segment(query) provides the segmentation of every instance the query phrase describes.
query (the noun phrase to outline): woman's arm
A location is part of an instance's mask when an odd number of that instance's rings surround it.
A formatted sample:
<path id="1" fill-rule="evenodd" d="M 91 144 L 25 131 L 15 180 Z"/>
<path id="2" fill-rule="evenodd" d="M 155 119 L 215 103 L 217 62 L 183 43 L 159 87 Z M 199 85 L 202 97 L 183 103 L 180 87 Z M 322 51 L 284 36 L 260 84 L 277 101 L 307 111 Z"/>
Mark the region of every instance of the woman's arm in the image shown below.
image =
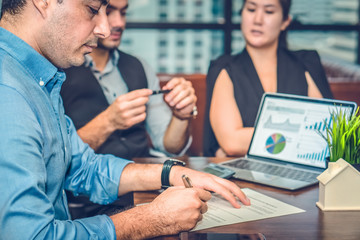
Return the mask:
<path id="1" fill-rule="evenodd" d="M 210 122 L 219 144 L 223 151 L 229 156 L 242 156 L 246 154 L 250 143 L 254 128 L 244 128 L 240 112 L 235 101 L 233 85 L 231 80 L 226 70 L 224 68 L 220 73 L 216 81 L 213 91 L 210 108 Z"/>
<path id="2" fill-rule="evenodd" d="M 313 79 L 308 71 L 305 72 L 305 76 L 308 86 L 308 96 L 311 97 L 319 98 L 323 98 L 323 97 L 320 91 L 316 85 Z"/>

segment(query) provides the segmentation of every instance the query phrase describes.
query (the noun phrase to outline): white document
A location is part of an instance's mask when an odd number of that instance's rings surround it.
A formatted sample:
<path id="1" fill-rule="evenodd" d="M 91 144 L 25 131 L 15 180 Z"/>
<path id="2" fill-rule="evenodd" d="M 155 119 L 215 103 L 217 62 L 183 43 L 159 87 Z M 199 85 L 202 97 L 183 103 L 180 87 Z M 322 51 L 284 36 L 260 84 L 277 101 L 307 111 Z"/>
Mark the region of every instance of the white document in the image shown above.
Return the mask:
<path id="1" fill-rule="evenodd" d="M 251 206 L 242 205 L 240 209 L 235 208 L 226 200 L 219 196 L 221 195 L 213 194 L 213 195 L 210 201 L 208 201 L 208 211 L 203 215 L 203 219 L 190 231 L 195 231 L 214 227 L 238 223 L 257 220 L 292 214 L 304 212 L 306 211 L 262 194 L 247 188 L 241 189 L 247 196 L 251 202 Z"/>

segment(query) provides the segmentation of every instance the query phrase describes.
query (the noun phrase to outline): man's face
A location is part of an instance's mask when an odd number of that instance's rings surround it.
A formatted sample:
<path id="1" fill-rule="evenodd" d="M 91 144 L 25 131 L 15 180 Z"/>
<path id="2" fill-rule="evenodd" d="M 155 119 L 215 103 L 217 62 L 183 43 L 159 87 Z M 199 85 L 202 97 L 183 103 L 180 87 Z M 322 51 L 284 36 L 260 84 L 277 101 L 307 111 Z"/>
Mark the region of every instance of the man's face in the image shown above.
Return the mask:
<path id="1" fill-rule="evenodd" d="M 107 20 L 106 11 L 106 6 L 107 2 L 104 0 L 65 0 L 61 3 L 58 3 L 58 0 L 48 0 L 48 7 L 46 10 L 45 23 L 40 34 L 38 40 L 40 52 L 57 67 L 64 68 L 81 65 L 84 61 L 84 55 L 92 52 L 97 46 L 98 39 L 108 37 L 110 33 L 109 25 Z"/>
<path id="2" fill-rule="evenodd" d="M 126 23 L 126 13 L 128 6 L 128 0 L 110 0 L 109 4 L 107 8 L 106 13 L 108 17 L 108 21 L 110 26 L 110 30 L 111 32 L 109 37 L 104 39 L 99 39 L 98 43 L 100 48 L 106 49 L 109 50 L 117 48 L 120 45 L 121 39 L 122 34 L 125 29 Z"/>

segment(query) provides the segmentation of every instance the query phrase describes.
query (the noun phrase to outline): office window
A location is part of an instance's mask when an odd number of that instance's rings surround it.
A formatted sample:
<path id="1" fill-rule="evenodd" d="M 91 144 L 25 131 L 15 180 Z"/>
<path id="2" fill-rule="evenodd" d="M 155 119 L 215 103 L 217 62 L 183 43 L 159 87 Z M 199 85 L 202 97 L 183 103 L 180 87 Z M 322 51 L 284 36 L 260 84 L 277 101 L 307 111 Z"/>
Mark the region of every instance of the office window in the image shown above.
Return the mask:
<path id="1" fill-rule="evenodd" d="M 213 2 L 212 0 L 201 1 L 193 0 L 163 0 L 159 2 L 152 0 L 130 0 L 127 15 L 128 22 L 132 22 L 155 23 L 159 21 L 166 21 L 168 23 L 179 23 L 180 20 L 182 23 L 194 23 L 195 18 L 197 22 L 208 23 L 216 23 L 220 21 L 223 21 L 224 17 L 224 0 L 217 0 Z M 183 19 L 179 19 L 178 16 L 180 11 L 179 8 L 183 11 L 185 18 Z M 201 19 L 195 17 L 199 13 L 194 10 L 201 10 L 202 14 Z M 165 11 L 161 11 L 161 17 L 160 14 L 160 9 L 165 9 Z M 164 14 L 165 12 L 167 15 L 165 19 Z"/>
<path id="2" fill-rule="evenodd" d="M 200 69 L 202 73 L 206 73 L 211 60 L 223 54 L 237 53 L 244 48 L 245 42 L 240 29 L 241 17 L 239 13 L 244 0 L 156 0 L 129 0 L 128 22 L 121 48 L 128 52 L 144 58 L 154 67 L 155 71 L 162 72 L 175 73 L 181 69 L 188 74 L 196 72 Z M 318 51 L 322 58 L 328 58 L 335 57 L 340 60 L 352 63 L 360 63 L 360 51 L 358 46 L 360 42 L 359 13 L 359 0 L 292 0 L 291 14 L 293 19 L 288 36 L 288 41 L 290 49 L 314 49 Z"/>
<path id="3" fill-rule="evenodd" d="M 162 73 L 166 73 L 167 72 L 167 68 L 162 66 L 160 67 L 158 72 Z"/>
<path id="4" fill-rule="evenodd" d="M 159 20 L 164 22 L 165 21 L 166 21 L 168 16 L 167 13 L 160 13 L 159 16 Z"/>
<path id="5" fill-rule="evenodd" d="M 177 4 L 180 6 L 184 6 L 185 4 L 185 0 L 177 0 Z"/>
<path id="6" fill-rule="evenodd" d="M 122 41 L 132 41 L 132 47 L 128 49 L 128 46 L 121 44 L 120 49 L 136 56 L 140 56 L 153 67 L 156 72 L 162 72 L 166 67 L 167 73 L 180 73 L 180 66 L 184 73 L 192 74 L 194 70 L 194 66 L 201 69 L 201 71 L 196 71 L 205 73 L 208 68 L 210 60 L 219 56 L 223 51 L 222 31 L 214 30 L 161 30 L 133 29 L 127 29 L 123 37 Z"/>
<path id="7" fill-rule="evenodd" d="M 159 5 L 162 6 L 167 6 L 168 1 L 166 0 L 159 0 Z"/>
<path id="8" fill-rule="evenodd" d="M 185 59 L 185 54 L 181 52 L 180 52 L 176 54 L 176 59 L 180 59 L 181 60 Z"/>
<path id="9" fill-rule="evenodd" d="M 318 51 L 322 58 L 328 58 L 335 57 L 346 62 L 359 63 L 359 48 L 358 50 L 360 28 L 356 26 L 359 21 L 359 0 L 344 0 L 340 1 L 336 0 L 292 0 L 291 15 L 293 19 L 288 36 L 288 43 L 290 48 L 295 49 L 314 49 Z M 238 52 L 245 44 L 240 32 L 235 30 L 232 35 L 232 52 Z M 242 1 L 233 1 L 233 15 L 232 19 L 234 23 L 240 23 L 241 19 L 239 12 L 242 6 Z M 349 29 L 346 31 L 343 29 Z"/>
<path id="10" fill-rule="evenodd" d="M 201 0 L 196 0 L 195 3 L 196 8 L 197 7 L 201 7 L 203 5 L 203 1 Z"/>
<path id="11" fill-rule="evenodd" d="M 195 20 L 194 18 L 195 22 L 201 22 L 202 17 L 203 17 L 202 13 L 199 13 L 195 14 Z"/>
<path id="12" fill-rule="evenodd" d="M 238 31 L 233 31 L 232 36 L 232 54 L 235 54 L 241 52 L 245 46 L 245 41 L 242 34 L 240 30 L 236 30 Z"/>
<path id="13" fill-rule="evenodd" d="M 185 14 L 182 10 L 181 12 L 178 12 L 177 15 L 178 20 L 183 21 L 185 18 Z"/>
<path id="14" fill-rule="evenodd" d="M 162 39 L 160 40 L 159 40 L 158 44 L 159 42 L 159 47 L 166 47 L 167 45 L 167 40 Z"/>
<path id="15" fill-rule="evenodd" d="M 193 56 L 195 60 L 203 59 L 202 58 L 202 54 L 200 53 L 195 53 L 194 56 Z"/>
<path id="16" fill-rule="evenodd" d="M 202 69 L 201 66 L 197 65 L 195 66 L 194 67 L 193 72 L 196 73 L 202 73 Z"/>
<path id="17" fill-rule="evenodd" d="M 123 41 L 122 39 L 121 45 L 129 47 L 131 47 L 133 43 L 132 39 L 124 39 Z"/>
<path id="18" fill-rule="evenodd" d="M 194 46 L 197 47 L 201 47 L 202 45 L 202 41 L 201 40 L 197 40 L 194 42 Z"/>
<path id="19" fill-rule="evenodd" d="M 174 73 L 184 73 L 185 69 L 183 66 L 179 66 L 176 68 L 176 72 Z"/>
<path id="20" fill-rule="evenodd" d="M 359 6 L 359 0 L 296 0 L 292 0 L 291 13 L 293 21 L 300 22 L 303 24 L 346 24 L 355 24 L 358 22 Z M 237 1 L 232 1 L 233 5 L 233 14 L 232 18 L 233 22 L 240 22 L 241 16 L 240 18 L 239 11 L 242 7 L 243 1 L 241 0 L 235 0 Z"/>
<path id="21" fill-rule="evenodd" d="M 181 47 L 185 46 L 185 44 L 184 40 L 177 40 L 176 44 L 178 46 L 176 47 Z"/>
<path id="22" fill-rule="evenodd" d="M 358 21 L 359 0 L 340 0 L 342 1 L 334 0 L 293 0 L 291 12 L 295 21 L 299 21 L 303 24 L 356 24 Z"/>
<path id="23" fill-rule="evenodd" d="M 289 48 L 294 50 L 301 49 L 316 49 L 323 58 L 335 58 L 343 60 L 349 62 L 356 62 L 356 53 L 357 45 L 358 33 L 354 31 L 350 32 L 318 31 L 293 31 L 288 33 L 288 40 Z"/>

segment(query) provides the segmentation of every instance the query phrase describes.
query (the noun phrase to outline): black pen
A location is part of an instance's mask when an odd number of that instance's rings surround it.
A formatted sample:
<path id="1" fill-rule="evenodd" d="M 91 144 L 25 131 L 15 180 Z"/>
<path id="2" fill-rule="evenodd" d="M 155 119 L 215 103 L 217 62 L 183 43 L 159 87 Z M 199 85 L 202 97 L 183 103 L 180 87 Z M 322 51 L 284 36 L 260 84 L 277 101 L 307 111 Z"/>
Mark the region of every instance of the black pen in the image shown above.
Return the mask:
<path id="1" fill-rule="evenodd" d="M 152 95 L 161 94 L 169 93 L 171 90 L 153 90 L 153 91 Z"/>
<path id="2" fill-rule="evenodd" d="M 185 175 L 182 175 L 182 179 L 186 188 L 192 188 L 193 187 L 191 181 L 189 177 Z"/>

